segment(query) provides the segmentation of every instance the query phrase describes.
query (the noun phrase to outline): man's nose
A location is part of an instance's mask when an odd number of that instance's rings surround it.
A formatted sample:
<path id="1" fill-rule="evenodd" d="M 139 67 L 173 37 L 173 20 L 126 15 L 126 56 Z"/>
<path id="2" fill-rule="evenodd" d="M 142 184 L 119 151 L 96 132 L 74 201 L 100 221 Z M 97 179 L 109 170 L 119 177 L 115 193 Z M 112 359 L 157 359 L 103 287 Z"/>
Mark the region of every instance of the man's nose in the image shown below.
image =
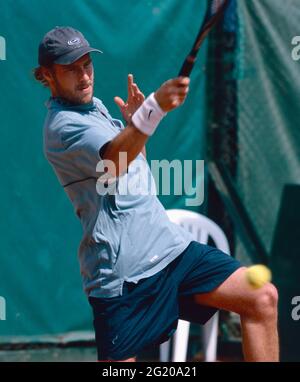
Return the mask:
<path id="1" fill-rule="evenodd" d="M 84 68 L 80 68 L 78 71 L 78 76 L 80 80 L 87 80 L 85 81 L 89 80 L 89 76 L 88 71 Z"/>

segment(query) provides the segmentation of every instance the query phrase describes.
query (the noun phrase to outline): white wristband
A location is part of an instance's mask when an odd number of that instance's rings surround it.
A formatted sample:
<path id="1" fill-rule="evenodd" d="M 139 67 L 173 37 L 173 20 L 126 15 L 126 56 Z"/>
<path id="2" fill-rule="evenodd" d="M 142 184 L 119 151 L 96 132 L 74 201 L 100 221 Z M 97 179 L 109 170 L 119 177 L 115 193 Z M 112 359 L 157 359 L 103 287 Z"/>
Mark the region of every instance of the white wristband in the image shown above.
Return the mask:
<path id="1" fill-rule="evenodd" d="M 167 113 L 162 110 L 155 98 L 153 92 L 143 103 L 132 116 L 132 122 L 136 128 L 146 135 L 151 136 L 155 131 L 158 125 L 161 120 Z"/>

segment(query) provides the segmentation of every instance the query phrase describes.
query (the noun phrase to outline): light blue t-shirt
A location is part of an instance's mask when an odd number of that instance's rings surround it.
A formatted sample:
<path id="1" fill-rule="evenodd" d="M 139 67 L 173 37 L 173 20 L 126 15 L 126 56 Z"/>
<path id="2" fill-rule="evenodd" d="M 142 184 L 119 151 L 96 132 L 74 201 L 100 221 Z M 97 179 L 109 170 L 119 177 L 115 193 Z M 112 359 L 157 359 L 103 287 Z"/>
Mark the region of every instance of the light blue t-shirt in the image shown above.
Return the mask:
<path id="1" fill-rule="evenodd" d="M 154 181 L 146 159 L 141 153 L 129 166 L 127 172 L 118 178 L 115 194 L 96 191 L 97 180 L 102 174 L 95 170 L 100 159 L 99 152 L 102 146 L 113 139 L 124 127 L 121 121 L 112 118 L 100 100 L 94 97 L 90 104 L 72 106 L 67 104 L 58 98 L 50 98 L 46 104 L 48 111 L 44 127 L 44 152 L 74 207 L 75 212 L 82 224 L 83 236 L 79 247 L 78 254 L 85 293 L 89 296 L 98 297 L 112 297 L 121 295 L 124 281 L 135 282 L 153 275 L 165 267 L 185 250 L 193 238 L 184 229 L 170 222 L 164 208 L 153 191 Z M 142 170 L 144 176 L 137 176 L 137 169 Z M 123 190 L 129 188 L 129 194 Z"/>

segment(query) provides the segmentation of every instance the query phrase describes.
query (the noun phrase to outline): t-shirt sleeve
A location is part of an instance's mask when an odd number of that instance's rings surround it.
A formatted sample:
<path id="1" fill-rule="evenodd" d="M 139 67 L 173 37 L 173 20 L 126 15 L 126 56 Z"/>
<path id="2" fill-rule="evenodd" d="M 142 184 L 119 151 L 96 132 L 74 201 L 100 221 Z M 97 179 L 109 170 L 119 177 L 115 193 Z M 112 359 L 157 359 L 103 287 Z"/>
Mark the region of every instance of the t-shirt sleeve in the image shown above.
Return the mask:
<path id="1" fill-rule="evenodd" d="M 99 177 L 100 175 L 96 170 L 97 165 L 101 159 L 99 152 L 103 146 L 115 137 L 105 125 L 100 123 L 96 126 L 93 125 L 85 126 L 71 122 L 64 125 L 62 129 L 61 136 L 63 147 L 64 145 L 66 159 L 72 160 L 74 166 L 84 174 L 88 176 L 92 176 Z"/>

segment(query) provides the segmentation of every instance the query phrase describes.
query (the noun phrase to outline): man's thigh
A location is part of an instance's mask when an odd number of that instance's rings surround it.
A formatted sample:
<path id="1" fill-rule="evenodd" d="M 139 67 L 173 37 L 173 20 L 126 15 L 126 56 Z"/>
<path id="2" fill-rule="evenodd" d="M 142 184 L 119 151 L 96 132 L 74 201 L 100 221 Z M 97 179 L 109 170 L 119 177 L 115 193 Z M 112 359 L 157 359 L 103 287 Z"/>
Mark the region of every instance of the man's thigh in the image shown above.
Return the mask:
<path id="1" fill-rule="evenodd" d="M 237 270 L 241 268 L 241 264 L 235 259 L 216 248 L 198 243 L 194 243 L 186 255 L 186 257 L 183 261 L 190 264 L 185 273 L 185 274 L 178 287 L 179 309 L 179 318 L 196 323 L 203 324 L 209 320 L 218 309 L 218 306 L 208 304 L 199 302 L 197 296 L 209 294 L 217 289 L 227 281 Z"/>
<path id="2" fill-rule="evenodd" d="M 248 314 L 251 310 L 260 296 L 267 293 L 267 294 L 271 295 L 276 293 L 276 289 L 270 282 L 261 288 L 257 289 L 252 288 L 247 281 L 246 274 L 247 267 L 242 267 L 237 270 L 215 289 L 207 293 L 199 294 L 194 294 L 194 301 L 196 304 L 225 310 L 235 312 L 239 314 Z"/>

